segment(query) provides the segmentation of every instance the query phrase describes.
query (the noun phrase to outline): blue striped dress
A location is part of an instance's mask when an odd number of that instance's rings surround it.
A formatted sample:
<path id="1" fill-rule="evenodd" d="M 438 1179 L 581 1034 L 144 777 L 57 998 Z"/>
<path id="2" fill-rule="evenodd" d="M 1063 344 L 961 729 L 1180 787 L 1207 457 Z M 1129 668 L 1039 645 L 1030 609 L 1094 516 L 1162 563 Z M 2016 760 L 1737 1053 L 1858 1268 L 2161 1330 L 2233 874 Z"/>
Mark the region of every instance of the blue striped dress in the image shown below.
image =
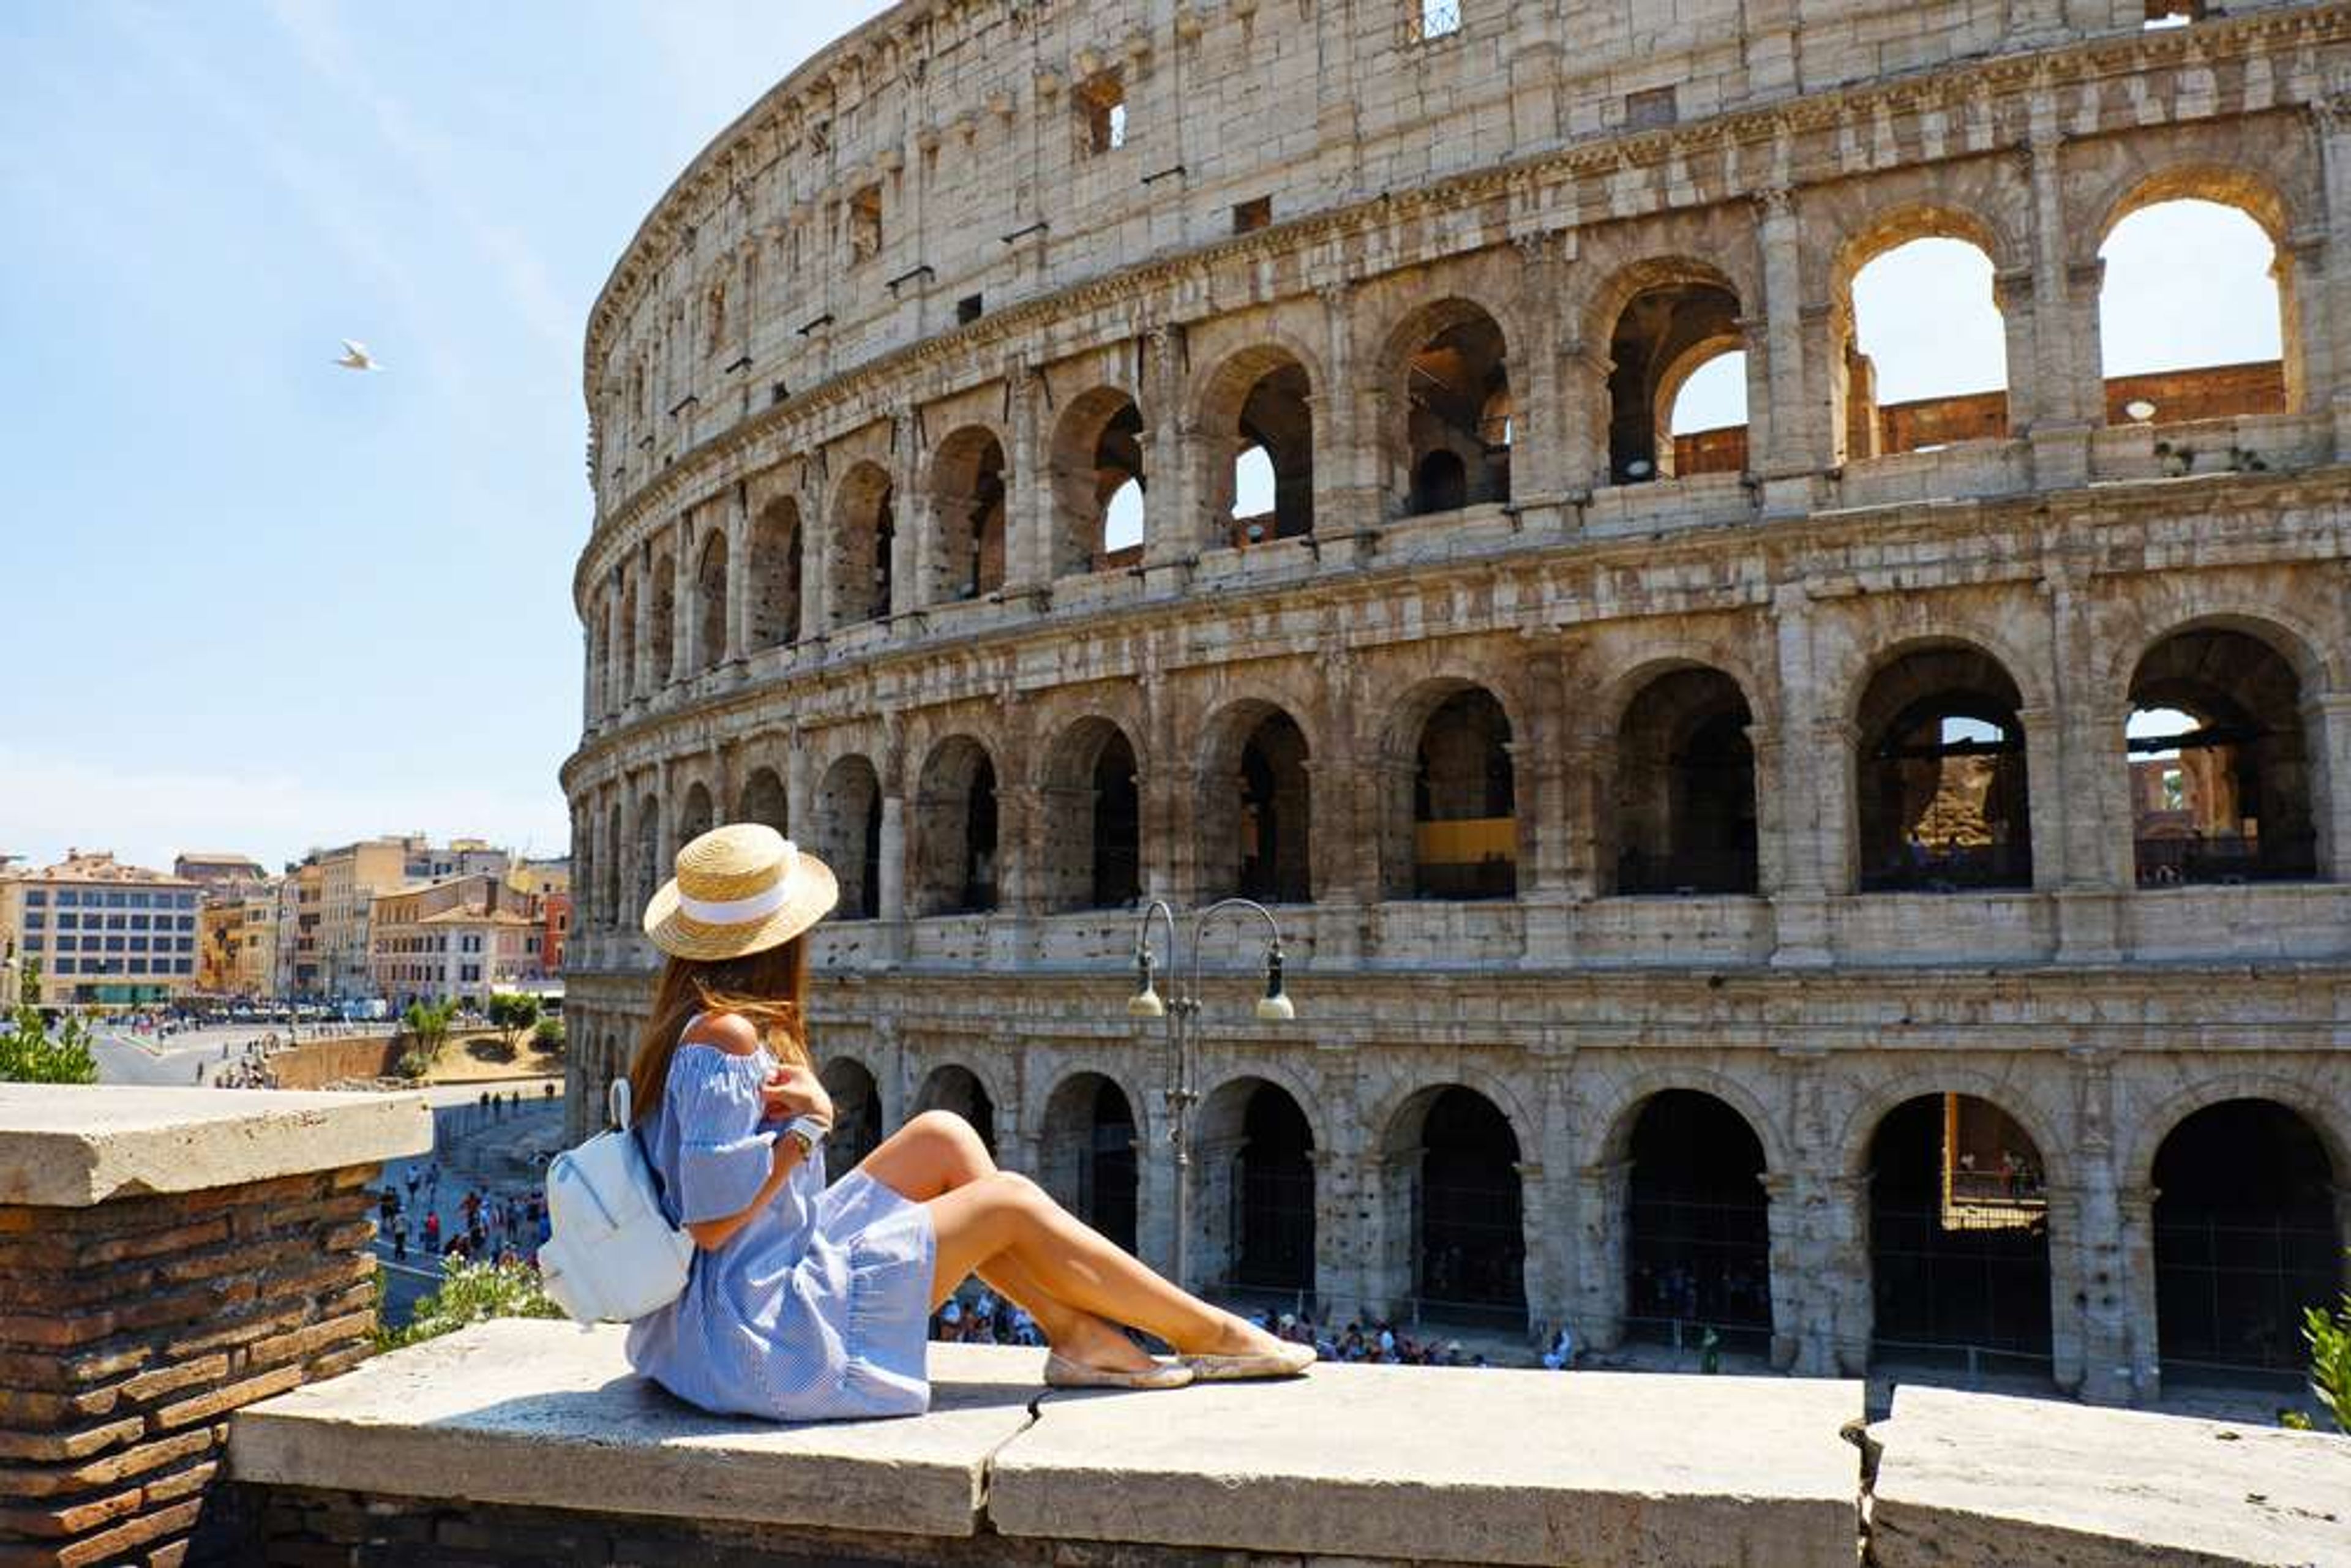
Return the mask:
<path id="1" fill-rule="evenodd" d="M 935 1243 L 928 1211 L 859 1170 L 827 1187 L 821 1149 L 796 1167 L 768 1205 L 718 1249 L 696 1251 L 682 1298 L 630 1326 L 626 1349 L 631 1366 L 688 1402 L 709 1411 L 798 1422 L 920 1414 L 929 1404 L 925 1348 Z M 675 1050 L 662 1103 L 642 1128 L 648 1157 L 659 1173 L 671 1218 L 681 1225 L 731 1217 L 749 1206 L 770 1173 L 778 1123 L 764 1122 L 760 1088 L 777 1064 L 765 1050 L 743 1056 L 695 1042 Z"/>

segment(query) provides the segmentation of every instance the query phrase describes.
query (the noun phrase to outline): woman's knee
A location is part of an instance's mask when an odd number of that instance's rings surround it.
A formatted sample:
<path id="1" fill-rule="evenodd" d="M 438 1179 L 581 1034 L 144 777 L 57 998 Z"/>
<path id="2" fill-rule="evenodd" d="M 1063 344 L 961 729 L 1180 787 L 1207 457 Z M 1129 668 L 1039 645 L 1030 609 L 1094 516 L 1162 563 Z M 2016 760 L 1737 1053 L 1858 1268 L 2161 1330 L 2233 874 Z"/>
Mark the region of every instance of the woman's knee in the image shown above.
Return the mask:
<path id="1" fill-rule="evenodd" d="M 918 1137 L 945 1150 L 966 1176 L 978 1176 L 993 1169 L 993 1162 L 977 1133 L 965 1118 L 951 1111 L 935 1109 L 920 1113 L 907 1125 Z"/>

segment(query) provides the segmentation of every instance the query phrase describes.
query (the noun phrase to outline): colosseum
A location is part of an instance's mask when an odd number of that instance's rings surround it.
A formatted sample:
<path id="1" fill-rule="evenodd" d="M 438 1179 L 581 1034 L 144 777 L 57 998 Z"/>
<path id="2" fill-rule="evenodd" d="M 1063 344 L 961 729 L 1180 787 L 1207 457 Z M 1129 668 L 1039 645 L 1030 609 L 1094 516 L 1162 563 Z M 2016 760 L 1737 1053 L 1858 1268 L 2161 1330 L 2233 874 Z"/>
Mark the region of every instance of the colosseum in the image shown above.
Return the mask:
<path id="1" fill-rule="evenodd" d="M 682 842 L 720 819 L 771 821 L 839 868 L 844 905 L 819 938 L 820 1054 L 851 1148 L 928 1105 L 969 1114 L 1000 1155 L 1163 1264 L 1176 1249 L 1168 1037 L 1127 1015 L 1142 905 L 1250 896 L 1278 917 L 1296 1020 L 1261 1022 L 1262 924 L 1209 926 L 1190 1139 L 1189 1277 L 1229 1294 L 1634 1352 L 1712 1329 L 1747 1363 L 1809 1374 L 1946 1365 L 2125 1404 L 2206 1381 L 2287 1380 L 2302 1305 L 2335 1290 L 2351 1223 L 2351 4 L 2165 0 L 904 0 L 815 56 L 747 110 L 675 181 L 628 245 L 594 308 L 584 352 L 595 521 L 572 583 L 586 644 L 583 737 L 563 769 L 583 907 L 568 977 L 577 1118 L 630 1051 L 653 961 L 636 915 Z M 2148 208 L 2220 203 L 2259 228 L 2278 306 L 2275 358 L 2135 377 L 2106 373 L 2104 246 Z M 1883 405 L 1856 334 L 1855 278 L 1895 249 L 1932 238 L 1979 252 L 1996 303 L 2003 390 Z M 1744 422 L 1683 429 L 1680 392 L 1721 360 Z"/>

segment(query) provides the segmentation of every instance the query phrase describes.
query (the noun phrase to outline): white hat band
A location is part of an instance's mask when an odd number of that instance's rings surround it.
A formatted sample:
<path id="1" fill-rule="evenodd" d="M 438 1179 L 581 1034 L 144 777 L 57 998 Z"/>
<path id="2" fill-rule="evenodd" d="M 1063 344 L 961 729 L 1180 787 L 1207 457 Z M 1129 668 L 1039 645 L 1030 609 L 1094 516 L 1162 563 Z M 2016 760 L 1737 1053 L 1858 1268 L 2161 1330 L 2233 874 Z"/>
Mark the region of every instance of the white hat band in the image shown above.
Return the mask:
<path id="1" fill-rule="evenodd" d="M 742 925 L 762 920 L 782 909 L 789 900 L 790 886 L 797 871 L 797 849 L 787 841 L 781 871 L 774 883 L 766 890 L 745 898 L 727 901 L 704 901 L 679 890 L 679 910 L 699 924 L 717 925 Z"/>

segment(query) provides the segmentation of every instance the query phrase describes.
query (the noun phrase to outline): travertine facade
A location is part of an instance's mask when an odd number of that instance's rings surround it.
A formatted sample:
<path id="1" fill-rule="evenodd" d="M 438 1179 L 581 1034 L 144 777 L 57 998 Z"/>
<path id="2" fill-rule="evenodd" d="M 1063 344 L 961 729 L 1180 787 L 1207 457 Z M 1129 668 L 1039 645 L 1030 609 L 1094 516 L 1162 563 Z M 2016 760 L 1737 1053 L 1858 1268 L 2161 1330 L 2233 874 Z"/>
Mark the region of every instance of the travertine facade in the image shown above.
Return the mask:
<path id="1" fill-rule="evenodd" d="M 634 917 L 682 841 L 722 817 L 773 821 L 842 872 L 843 915 L 821 935 L 823 1054 L 852 1142 L 933 1103 L 975 1113 L 1002 1153 L 1164 1259 L 1172 1240 L 1160 1041 L 1125 1019 L 1137 892 L 1191 901 L 1242 890 L 1280 904 L 1300 1021 L 1249 1020 L 1253 946 L 1213 943 L 1193 1258 L 1200 1280 L 1310 1292 L 1339 1313 L 1477 1309 L 1596 1345 L 1714 1322 L 1802 1371 L 1989 1353 L 2113 1402 L 2215 1368 L 2283 1364 L 2287 1307 L 2332 1285 L 2351 1214 L 2351 5 L 2254 4 L 2152 31 L 2143 0 L 1708 0 L 1671 7 L 1478 3 L 1432 37 L 1417 0 L 1008 5 L 911 0 L 822 53 L 753 108 L 681 176 L 622 256 L 589 328 L 596 525 L 574 577 L 586 645 L 583 744 L 566 766 L 580 913 L 569 962 L 576 1115 L 626 1056 L 652 960 Z M 2101 381 L 2099 246 L 2128 214 L 2179 196 L 2238 205 L 2276 242 L 2283 358 L 2147 385 Z M 1850 282 L 1871 257 L 1921 235 L 1963 238 L 1991 257 L 2006 329 L 2006 398 L 1878 410 L 1853 337 Z M 1675 389 L 1719 351 L 1746 352 L 1745 430 L 1665 439 Z M 1270 507 L 1236 507 L 1238 457 L 1270 469 Z M 1140 548 L 1110 526 L 1131 482 L 1145 492 Z M 2185 716 L 2185 739 L 2148 744 L 2132 715 Z"/>

